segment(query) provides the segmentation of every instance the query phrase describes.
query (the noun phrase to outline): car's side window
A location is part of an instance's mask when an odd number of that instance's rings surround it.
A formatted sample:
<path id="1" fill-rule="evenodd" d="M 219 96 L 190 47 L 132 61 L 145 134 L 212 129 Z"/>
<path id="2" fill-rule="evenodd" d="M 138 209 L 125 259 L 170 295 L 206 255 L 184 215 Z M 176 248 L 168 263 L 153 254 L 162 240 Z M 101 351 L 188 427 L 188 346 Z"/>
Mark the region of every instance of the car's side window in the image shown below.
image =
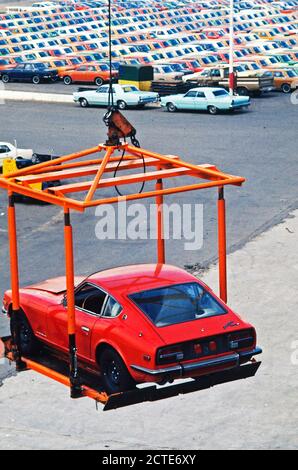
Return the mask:
<path id="1" fill-rule="evenodd" d="M 1 146 L 0 147 L 0 154 L 9 152 L 10 150 L 7 146 L 3 145 Z"/>
<path id="2" fill-rule="evenodd" d="M 98 88 L 97 92 L 100 93 L 108 93 L 109 87 L 106 86 Z"/>
<path id="3" fill-rule="evenodd" d="M 121 305 L 113 298 L 110 296 L 109 296 L 107 301 L 102 315 L 103 317 L 114 318 L 118 316 L 121 312 L 123 309 Z"/>
<path id="4" fill-rule="evenodd" d="M 190 91 L 184 96 L 187 97 L 196 97 L 197 96 L 197 92 L 195 91 Z"/>
<path id="5" fill-rule="evenodd" d="M 203 92 L 198 92 L 197 95 L 198 98 L 205 98 L 205 93 Z"/>
<path id="6" fill-rule="evenodd" d="M 75 293 L 75 303 L 76 307 L 96 315 L 100 315 L 104 304 L 106 299 L 107 294 L 97 287 L 91 284 L 87 283 L 80 287 Z"/>

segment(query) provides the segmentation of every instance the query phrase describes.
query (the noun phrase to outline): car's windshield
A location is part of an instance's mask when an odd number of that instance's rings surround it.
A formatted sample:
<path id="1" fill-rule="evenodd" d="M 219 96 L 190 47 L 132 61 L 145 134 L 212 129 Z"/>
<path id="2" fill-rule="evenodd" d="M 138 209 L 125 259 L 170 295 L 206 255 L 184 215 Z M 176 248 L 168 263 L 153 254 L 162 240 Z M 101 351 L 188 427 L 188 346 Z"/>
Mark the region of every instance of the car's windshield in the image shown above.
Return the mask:
<path id="1" fill-rule="evenodd" d="M 157 327 L 162 327 L 191 321 L 212 316 L 228 313 L 213 296 L 203 288 L 200 284 L 194 282 L 175 285 L 139 292 L 128 296 L 146 315 Z"/>

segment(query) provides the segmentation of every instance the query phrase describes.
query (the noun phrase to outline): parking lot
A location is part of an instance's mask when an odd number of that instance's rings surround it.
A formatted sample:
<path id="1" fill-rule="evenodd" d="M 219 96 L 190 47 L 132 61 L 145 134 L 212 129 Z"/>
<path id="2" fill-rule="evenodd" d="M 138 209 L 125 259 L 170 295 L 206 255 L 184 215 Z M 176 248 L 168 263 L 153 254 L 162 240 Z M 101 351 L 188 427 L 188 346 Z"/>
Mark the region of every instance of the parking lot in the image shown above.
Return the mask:
<path id="1" fill-rule="evenodd" d="M 228 222 L 228 249 L 236 252 L 229 260 L 230 271 L 231 305 L 257 326 L 261 344 L 264 349 L 262 368 L 256 378 L 244 383 L 226 385 L 194 396 L 181 397 L 157 404 L 150 404 L 103 415 L 95 413 L 92 403 L 85 400 L 74 402 L 67 399 L 67 390 L 31 372 L 5 380 L 4 376 L 12 371 L 1 367 L 0 380 L 4 379 L 1 389 L 1 415 L 5 423 L 0 426 L 0 435 L 7 447 L 55 448 L 63 443 L 63 448 L 242 448 L 284 448 L 298 445 L 293 425 L 295 420 L 297 376 L 296 370 L 290 363 L 291 343 L 295 329 L 295 299 L 287 296 L 295 278 L 295 259 L 292 263 L 293 238 L 286 238 L 297 230 L 294 221 L 268 232 L 270 228 L 279 223 L 298 207 L 296 134 L 297 106 L 292 105 L 289 96 L 273 94 L 253 101 L 249 111 L 213 116 L 202 113 L 184 113 L 170 114 L 160 109 L 128 110 L 124 113 L 137 129 L 137 135 L 143 147 L 163 153 L 177 155 L 194 163 L 213 163 L 222 170 L 248 178 L 243 188 L 232 187 L 226 190 Z M 104 141 L 106 129 L 101 121 L 105 110 L 96 108 L 83 109 L 74 105 L 7 102 L 0 107 L 1 139 L 12 142 L 16 138 L 20 147 L 31 148 L 41 153 L 53 150 L 56 155 L 66 154 Z M 19 203 L 17 207 L 21 276 L 21 284 L 26 285 L 52 276 L 63 275 L 63 218 L 60 209 L 43 205 Z M 95 235 L 96 215 L 92 208 L 83 215 L 73 215 L 76 255 L 76 274 L 86 274 L 112 266 L 155 261 L 155 241 L 98 240 Z M 181 240 L 169 241 L 167 245 L 167 262 L 195 270 L 207 267 L 216 257 L 216 192 L 207 191 L 168 198 L 170 202 L 204 204 L 204 239 L 202 249 L 195 251 L 184 251 Z M 9 284 L 5 192 L 0 193 L 0 214 L 1 296 Z M 208 283 L 217 291 L 216 269 L 212 268 L 207 276 Z M 283 314 L 288 318 L 281 322 L 279 318 L 286 297 L 289 301 Z M 90 441 L 81 438 L 90 428 L 95 437 Z M 19 414 L 24 404 L 29 412 L 21 418 Z M 1 335 L 6 332 L 6 322 L 0 323 Z M 15 391 L 19 383 L 22 388 L 22 398 Z M 101 426 L 110 430 L 101 438 Z M 156 441 L 155 428 L 163 435 Z M 9 399 L 9 417 L 5 412 Z M 249 419 L 242 418 L 249 410 Z M 278 265 L 284 266 L 279 275 Z M 56 426 L 63 421 L 61 430 Z M 56 424 L 51 417 L 57 415 Z"/>

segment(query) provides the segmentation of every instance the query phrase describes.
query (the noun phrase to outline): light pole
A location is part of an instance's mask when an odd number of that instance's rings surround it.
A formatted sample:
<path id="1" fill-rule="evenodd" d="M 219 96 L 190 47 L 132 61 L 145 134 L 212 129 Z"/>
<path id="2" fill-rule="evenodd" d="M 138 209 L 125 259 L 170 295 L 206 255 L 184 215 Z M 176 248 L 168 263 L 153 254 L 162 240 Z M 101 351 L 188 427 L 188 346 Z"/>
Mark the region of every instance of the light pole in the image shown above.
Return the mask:
<path id="1" fill-rule="evenodd" d="M 234 62 L 234 0 L 230 0 L 229 22 L 229 91 L 230 95 L 233 95 L 235 86 Z"/>

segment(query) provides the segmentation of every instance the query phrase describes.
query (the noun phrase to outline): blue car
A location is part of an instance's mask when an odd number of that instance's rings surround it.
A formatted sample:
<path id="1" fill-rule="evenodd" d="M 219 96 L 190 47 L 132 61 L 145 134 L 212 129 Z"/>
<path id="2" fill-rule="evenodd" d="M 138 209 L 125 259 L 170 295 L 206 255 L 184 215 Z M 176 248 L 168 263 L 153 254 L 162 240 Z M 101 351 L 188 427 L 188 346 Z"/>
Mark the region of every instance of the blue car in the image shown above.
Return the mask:
<path id="1" fill-rule="evenodd" d="M 225 89 L 209 87 L 198 87 L 190 90 L 186 93 L 161 97 L 161 106 L 166 108 L 168 112 L 174 112 L 178 110 L 196 110 L 198 111 L 205 110 L 212 114 L 216 114 L 220 111 L 228 111 L 248 107 L 250 104 L 250 98 L 247 96 L 239 96 L 235 95 L 231 96 Z"/>

